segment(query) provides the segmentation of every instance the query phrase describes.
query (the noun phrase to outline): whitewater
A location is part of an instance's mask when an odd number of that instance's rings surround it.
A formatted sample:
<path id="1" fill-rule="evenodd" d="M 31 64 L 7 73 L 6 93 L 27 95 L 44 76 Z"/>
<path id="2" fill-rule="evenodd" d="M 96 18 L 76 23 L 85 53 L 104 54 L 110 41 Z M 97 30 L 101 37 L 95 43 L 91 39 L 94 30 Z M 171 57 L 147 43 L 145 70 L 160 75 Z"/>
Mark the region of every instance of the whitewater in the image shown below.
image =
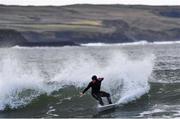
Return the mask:
<path id="1" fill-rule="evenodd" d="M 61 47 L 51 48 L 47 47 L 41 48 L 28 48 L 24 47 L 4 48 L 0 49 L 0 63 L 1 67 L 0 72 L 0 90 L 2 91 L 0 94 L 0 117 L 74 117 L 123 117 L 120 112 L 124 109 L 127 109 L 127 112 L 132 112 L 128 117 L 146 117 L 157 111 L 151 111 L 155 105 L 152 104 L 149 108 L 140 110 L 138 106 L 133 106 L 136 111 L 132 111 L 130 107 L 133 105 L 138 105 L 143 106 L 142 102 L 145 103 L 143 107 L 148 107 L 147 102 L 155 92 L 152 92 L 158 83 L 166 82 L 168 84 L 169 80 L 163 79 L 163 72 L 160 79 L 156 70 L 161 70 L 164 66 L 157 64 L 162 61 L 162 60 L 163 54 L 158 52 L 163 52 L 164 47 L 169 47 L 172 51 L 171 44 L 161 45 L 160 46 L 148 45 L 137 45 L 133 46 L 96 46 L 92 47 L 88 46 L 79 47 L 75 46 L 69 47 Z M 91 96 L 90 92 L 80 99 L 79 94 L 88 84 L 91 80 L 91 76 L 95 74 L 104 78 L 102 85 L 102 90 L 109 92 L 112 96 L 112 101 L 121 106 L 117 111 L 104 114 L 100 114 L 95 111 L 98 104 Z M 175 68 L 170 64 L 167 68 L 171 69 Z M 12 115 L 8 116 L 8 111 L 12 111 Z M 169 61 L 165 57 L 164 62 Z M 176 44 L 176 49 L 180 45 Z M 177 79 L 170 82 L 176 81 L 179 79 Z M 173 60 L 170 60 L 171 64 Z M 178 114 L 178 109 L 176 114 Z M 139 112 L 137 112 L 138 108 Z"/>

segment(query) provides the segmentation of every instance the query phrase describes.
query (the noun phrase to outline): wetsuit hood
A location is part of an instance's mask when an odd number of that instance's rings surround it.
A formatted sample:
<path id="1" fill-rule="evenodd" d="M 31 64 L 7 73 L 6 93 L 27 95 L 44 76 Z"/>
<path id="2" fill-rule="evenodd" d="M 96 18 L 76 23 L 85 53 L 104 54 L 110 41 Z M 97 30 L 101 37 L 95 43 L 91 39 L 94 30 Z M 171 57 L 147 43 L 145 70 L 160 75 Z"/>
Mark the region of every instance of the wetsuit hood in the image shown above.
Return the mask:
<path id="1" fill-rule="evenodd" d="M 92 78 L 92 80 L 97 80 L 97 76 L 95 75 L 93 75 Z"/>

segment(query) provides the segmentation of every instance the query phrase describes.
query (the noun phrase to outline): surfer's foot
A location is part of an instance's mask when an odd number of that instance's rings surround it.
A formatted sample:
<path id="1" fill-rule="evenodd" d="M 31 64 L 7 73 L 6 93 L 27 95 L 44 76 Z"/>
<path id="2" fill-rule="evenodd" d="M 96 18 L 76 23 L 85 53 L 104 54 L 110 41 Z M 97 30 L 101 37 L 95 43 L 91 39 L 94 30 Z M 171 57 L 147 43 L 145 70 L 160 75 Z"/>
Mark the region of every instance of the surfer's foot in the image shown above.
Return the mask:
<path id="1" fill-rule="evenodd" d="M 104 104 L 101 100 L 99 103 L 102 107 Z"/>
<path id="2" fill-rule="evenodd" d="M 107 99 L 110 105 L 111 104 L 112 104 L 111 98 L 109 97 L 107 97 Z"/>

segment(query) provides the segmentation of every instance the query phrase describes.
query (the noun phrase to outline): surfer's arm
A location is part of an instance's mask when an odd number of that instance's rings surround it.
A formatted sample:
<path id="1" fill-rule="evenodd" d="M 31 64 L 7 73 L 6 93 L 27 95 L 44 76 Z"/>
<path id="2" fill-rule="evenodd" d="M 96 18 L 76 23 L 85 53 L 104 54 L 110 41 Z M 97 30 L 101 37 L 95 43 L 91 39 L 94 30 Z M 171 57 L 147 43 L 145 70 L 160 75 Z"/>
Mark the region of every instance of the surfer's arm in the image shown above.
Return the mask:
<path id="1" fill-rule="evenodd" d="M 100 81 L 104 80 L 104 78 L 98 78 L 99 82 Z"/>
<path id="2" fill-rule="evenodd" d="M 89 83 L 87 87 L 83 90 L 84 91 L 80 93 L 80 97 L 82 97 L 87 90 L 91 87 L 91 83 Z"/>
<path id="3" fill-rule="evenodd" d="M 91 83 L 89 83 L 87 87 L 83 90 L 82 94 L 83 94 L 91 87 Z"/>
<path id="4" fill-rule="evenodd" d="M 80 97 L 82 97 L 87 90 L 91 87 L 91 83 L 89 83 L 87 87 L 83 90 L 84 91 L 80 93 Z"/>

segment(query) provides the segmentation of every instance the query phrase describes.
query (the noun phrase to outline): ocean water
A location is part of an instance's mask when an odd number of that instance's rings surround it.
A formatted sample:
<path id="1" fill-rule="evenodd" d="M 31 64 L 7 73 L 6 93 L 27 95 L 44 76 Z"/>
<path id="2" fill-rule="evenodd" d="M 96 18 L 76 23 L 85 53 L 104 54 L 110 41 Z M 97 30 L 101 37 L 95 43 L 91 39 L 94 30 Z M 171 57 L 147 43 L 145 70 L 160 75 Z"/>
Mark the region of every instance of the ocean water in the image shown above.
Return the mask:
<path id="1" fill-rule="evenodd" d="M 29 48 L 25 47 L 3 48 L 0 49 L 0 91 L 0 118 L 15 117 L 78 117 L 91 117 L 126 118 L 180 118 L 180 43 L 174 43 L 152 44 L 142 43 L 144 44 L 112 45 L 84 45 L 80 47 L 71 46 L 73 47 L 39 47 Z M 97 101 L 92 98 L 89 90 L 84 97 L 79 97 L 79 93 L 86 87 L 94 74 L 105 78 L 102 84 L 102 90 L 109 92 L 111 94 L 113 102 L 118 104 L 118 108 L 109 111 L 101 112 L 97 112 Z"/>

